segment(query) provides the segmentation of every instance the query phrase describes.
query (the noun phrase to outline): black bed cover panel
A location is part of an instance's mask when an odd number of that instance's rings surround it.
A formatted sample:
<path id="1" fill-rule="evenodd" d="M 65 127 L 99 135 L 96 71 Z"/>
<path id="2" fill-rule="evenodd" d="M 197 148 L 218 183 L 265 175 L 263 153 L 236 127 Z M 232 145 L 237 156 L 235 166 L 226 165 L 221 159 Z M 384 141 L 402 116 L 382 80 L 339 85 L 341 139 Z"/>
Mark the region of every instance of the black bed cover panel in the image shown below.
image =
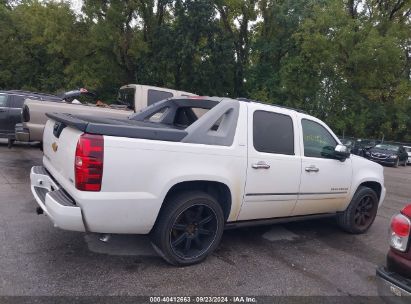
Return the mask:
<path id="1" fill-rule="evenodd" d="M 167 125 L 148 122 L 125 119 L 115 119 L 100 117 L 96 117 L 81 115 L 62 114 L 54 113 L 46 113 L 47 117 L 48 117 L 67 126 L 75 128 L 86 133 L 111 136 L 121 137 L 136 138 L 167 141 L 179 142 L 188 134 L 185 130 L 181 130 Z"/>

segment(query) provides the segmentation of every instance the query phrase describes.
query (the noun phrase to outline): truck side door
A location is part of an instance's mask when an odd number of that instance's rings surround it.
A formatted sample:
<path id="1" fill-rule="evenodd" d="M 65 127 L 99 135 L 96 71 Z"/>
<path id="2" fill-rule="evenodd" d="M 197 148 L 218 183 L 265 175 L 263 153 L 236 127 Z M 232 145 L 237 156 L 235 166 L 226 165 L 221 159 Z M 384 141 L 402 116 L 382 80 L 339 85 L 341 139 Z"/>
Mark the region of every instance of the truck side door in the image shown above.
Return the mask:
<path id="1" fill-rule="evenodd" d="M 247 175 L 244 198 L 238 220 L 248 220 L 290 216 L 295 206 L 299 189 L 301 170 L 301 158 L 299 154 L 299 139 L 294 132 L 298 129 L 296 125 L 295 113 L 284 109 L 255 104 L 248 104 L 248 154 Z"/>
<path id="2" fill-rule="evenodd" d="M 301 122 L 302 142 L 302 170 L 300 191 L 296 207 L 292 214 L 293 215 L 318 214 L 338 211 L 344 204 L 347 200 L 350 188 L 352 175 L 352 163 L 350 157 L 343 162 L 339 160 L 333 159 L 326 156 L 326 151 L 334 150 L 338 142 L 336 138 L 325 124 L 318 120 L 311 117 L 306 117 L 302 116 Z"/>
<path id="3" fill-rule="evenodd" d="M 0 133 L 5 134 L 7 134 L 8 122 L 8 111 L 9 113 L 8 100 L 9 98 L 7 94 L 0 94 Z"/>

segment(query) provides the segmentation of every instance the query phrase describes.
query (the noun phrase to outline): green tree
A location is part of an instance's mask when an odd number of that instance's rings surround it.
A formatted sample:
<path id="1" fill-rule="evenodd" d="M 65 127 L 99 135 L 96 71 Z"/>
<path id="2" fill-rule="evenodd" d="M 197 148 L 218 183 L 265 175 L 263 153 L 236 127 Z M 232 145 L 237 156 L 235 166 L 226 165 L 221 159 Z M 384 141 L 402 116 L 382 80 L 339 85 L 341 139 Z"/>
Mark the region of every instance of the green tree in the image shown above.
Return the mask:
<path id="1" fill-rule="evenodd" d="M 68 1 L 12 0 L 0 0 L 0 40 L 2 44 L 0 55 L 0 88 L 27 89 L 53 92 L 78 87 L 86 87 L 96 91 L 104 101 L 113 101 L 118 87 L 127 83 L 150 84 L 189 91 L 204 95 L 241 96 L 299 108 L 325 120 L 337 133 L 363 137 L 381 137 L 411 141 L 411 1 L 407 0 L 143 0 L 85 0 L 81 14 L 73 13 Z"/>
<path id="2" fill-rule="evenodd" d="M 63 88 L 65 83 L 64 70 L 67 65 L 70 51 L 69 47 L 75 35 L 73 29 L 75 17 L 68 4 L 51 2 L 43 4 L 37 1 L 26 1 L 11 10 L 0 8 L 1 12 L 0 39 L 3 43 L 0 55 L 0 86 L 33 89 L 48 91 L 54 91 Z"/>
<path id="3" fill-rule="evenodd" d="M 239 96 L 243 97 L 248 95 L 245 90 L 244 82 L 249 63 L 252 36 L 253 32 L 250 28 L 252 22 L 256 20 L 257 16 L 256 8 L 257 0 L 246 0 L 242 1 L 234 0 L 215 0 L 215 6 L 220 15 L 220 21 L 222 26 L 225 30 L 229 39 L 233 45 L 234 51 L 234 57 L 235 63 L 233 79 L 234 79 L 234 96 Z"/>

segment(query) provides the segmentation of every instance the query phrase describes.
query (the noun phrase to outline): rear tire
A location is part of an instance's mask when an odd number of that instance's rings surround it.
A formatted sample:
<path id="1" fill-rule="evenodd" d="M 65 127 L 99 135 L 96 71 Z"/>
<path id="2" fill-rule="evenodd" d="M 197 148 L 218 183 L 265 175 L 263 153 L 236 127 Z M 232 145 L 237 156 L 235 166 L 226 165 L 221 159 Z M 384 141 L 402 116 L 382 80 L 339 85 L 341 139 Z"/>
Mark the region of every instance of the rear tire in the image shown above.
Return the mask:
<path id="1" fill-rule="evenodd" d="M 202 261 L 217 248 L 222 236 L 224 227 L 224 218 L 223 211 L 219 203 L 211 196 L 206 193 L 199 191 L 191 191 L 178 193 L 166 201 L 164 206 L 159 215 L 156 223 L 150 235 L 154 249 L 168 262 L 173 265 L 184 266 L 195 264 Z"/>
<path id="2" fill-rule="evenodd" d="M 366 232 L 374 222 L 378 209 L 378 199 L 377 195 L 374 190 L 364 186 L 360 186 L 357 190 L 353 197 L 351 202 L 345 211 L 337 216 L 337 222 L 340 227 L 345 231 L 352 234 L 361 234 Z"/>

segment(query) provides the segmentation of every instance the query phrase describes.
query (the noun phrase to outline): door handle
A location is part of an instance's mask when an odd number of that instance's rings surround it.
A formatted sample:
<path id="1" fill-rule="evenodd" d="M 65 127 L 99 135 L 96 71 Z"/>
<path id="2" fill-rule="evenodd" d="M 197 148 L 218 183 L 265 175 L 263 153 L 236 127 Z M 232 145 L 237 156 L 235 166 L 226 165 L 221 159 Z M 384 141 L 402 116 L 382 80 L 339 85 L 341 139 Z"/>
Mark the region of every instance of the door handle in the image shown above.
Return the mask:
<path id="1" fill-rule="evenodd" d="M 319 172 L 319 168 L 318 168 L 313 165 L 312 166 L 306 167 L 305 170 L 307 172 Z"/>
<path id="2" fill-rule="evenodd" d="M 270 167 L 271 166 L 263 161 L 259 161 L 259 162 L 252 164 L 252 168 L 257 169 L 269 169 Z"/>

